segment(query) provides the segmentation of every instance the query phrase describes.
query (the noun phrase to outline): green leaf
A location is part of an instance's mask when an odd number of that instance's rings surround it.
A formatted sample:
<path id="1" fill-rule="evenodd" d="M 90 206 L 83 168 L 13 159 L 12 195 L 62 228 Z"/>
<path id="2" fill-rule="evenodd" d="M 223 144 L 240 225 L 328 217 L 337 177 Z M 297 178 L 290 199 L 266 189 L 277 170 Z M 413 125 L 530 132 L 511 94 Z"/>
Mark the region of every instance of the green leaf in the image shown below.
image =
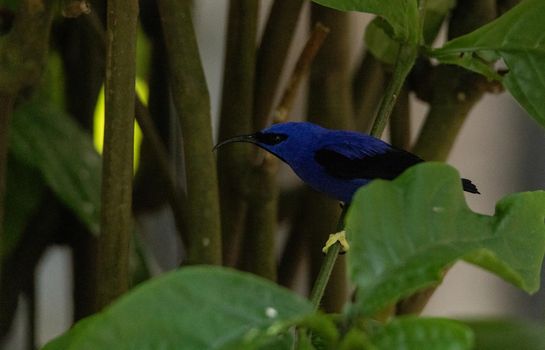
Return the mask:
<path id="1" fill-rule="evenodd" d="M 305 318 L 296 324 L 312 333 L 312 343 L 319 349 L 331 349 L 335 348 L 339 338 L 339 333 L 336 326 L 331 319 L 330 315 L 326 315 L 318 313 Z"/>
<path id="2" fill-rule="evenodd" d="M 407 316 L 394 319 L 372 336 L 371 341 L 377 350 L 403 349 L 410 350 L 419 350 L 423 349 L 430 350 L 457 350 L 472 349 L 473 339 L 473 335 L 470 328 L 459 322 L 447 319 L 433 318 L 421 318 L 414 316 Z"/>
<path id="3" fill-rule="evenodd" d="M 482 61 L 491 63 L 500 57 L 510 71 L 503 78 L 503 83 L 515 98 L 541 125 L 545 127 L 545 100 L 542 95 L 545 90 L 545 37 L 545 22 L 542 17 L 545 12 L 545 0 L 525 0 L 494 21 L 468 34 L 447 42 L 442 48 L 432 51 L 432 55 L 442 62 L 456 64 L 490 77 L 490 69 L 486 69 Z"/>
<path id="4" fill-rule="evenodd" d="M 392 28 L 395 40 L 415 45 L 419 43 L 420 36 L 419 29 L 419 16 L 416 0 L 391 0 L 387 1 L 379 0 L 312 0 L 316 3 L 342 11 L 353 11 L 373 13 L 384 18 Z"/>
<path id="5" fill-rule="evenodd" d="M 293 349 L 293 344 L 297 343 L 297 349 L 331 349 L 336 348 L 339 336 L 339 332 L 330 315 L 319 313 L 315 313 L 304 317 L 278 323 L 265 331 L 253 332 L 252 337 L 246 337 L 240 341 L 229 344 L 229 349 L 234 349 L 238 350 L 245 349 L 258 349 L 262 350 L 269 349 Z M 294 332 L 289 331 L 294 329 L 297 326 L 297 337 L 294 339 Z"/>
<path id="6" fill-rule="evenodd" d="M 368 335 L 362 331 L 356 328 L 351 328 L 346 334 L 343 338 L 339 346 L 339 350 L 359 350 L 363 349 L 370 350 L 375 350 L 376 348 L 370 342 Z"/>
<path id="7" fill-rule="evenodd" d="M 475 350 L 495 350 L 499 349 L 508 350 L 516 350 L 520 349 L 529 350 L 541 350 L 545 349 L 545 327 L 542 323 L 519 320 L 473 320 L 463 322 L 473 329 L 475 337 Z"/>
<path id="8" fill-rule="evenodd" d="M 313 313 L 313 306 L 307 301 L 293 293 L 268 281 L 250 274 L 219 267 L 196 266 L 184 268 L 167 274 L 140 285 L 102 312 L 80 322 L 66 334 L 46 345 L 45 350 L 66 349 L 188 349 L 246 349 L 254 347 L 236 346 L 259 335 L 269 333 L 278 337 L 278 330 L 285 328 L 284 324 L 303 318 Z M 283 341 L 284 346 L 270 347 L 276 349 L 289 349 L 291 344 Z"/>
<path id="9" fill-rule="evenodd" d="M 43 197 L 45 188 L 45 184 L 39 173 L 22 164 L 12 157 L 8 157 L 7 178 L 5 201 L 7 204 L 5 210 L 4 235 L 0 249 L 0 257 L 7 256 L 16 245 L 22 233 L 25 228 L 29 218 L 34 212 Z"/>
<path id="10" fill-rule="evenodd" d="M 366 45 L 369 51 L 379 60 L 384 63 L 392 65 L 395 63 L 399 49 L 400 43 L 396 41 L 388 34 L 383 18 L 377 17 L 370 22 L 367 27 L 364 36 Z"/>
<path id="11" fill-rule="evenodd" d="M 39 171 L 47 184 L 68 208 L 72 209 L 82 222 L 86 224 L 90 231 L 97 234 L 99 230 L 101 159 L 92 144 L 90 136 L 79 127 L 76 122 L 62 112 L 40 100 L 34 100 L 20 106 L 14 113 L 10 133 L 10 153 L 19 161 Z"/>
<path id="12" fill-rule="evenodd" d="M 541 265 L 545 251 L 545 191 L 521 193 L 506 197 L 497 204 L 495 216 L 480 215 L 471 211 L 465 202 L 458 174 L 454 169 L 444 164 L 428 162 L 412 167 L 394 181 L 378 180 L 358 190 L 347 214 L 346 229 L 351 248 L 347 255 L 351 278 L 358 287 L 357 309 L 366 314 L 372 314 L 404 297 L 408 296 L 419 290 L 436 284 L 441 281 L 444 269 L 459 259 L 464 258 L 487 269 L 528 292 L 538 291 Z"/>
<path id="13" fill-rule="evenodd" d="M 387 64 L 394 64 L 398 54 L 400 42 L 395 40 L 391 29 L 382 17 L 377 17 L 369 23 L 366 29 L 364 38 L 366 46 L 373 55 L 381 61 Z M 423 35 L 424 43 L 430 45 L 436 37 L 443 22 L 449 12 L 455 5 L 455 0 L 427 0 L 425 3 L 423 31 Z"/>
<path id="14" fill-rule="evenodd" d="M 453 9 L 456 4 L 456 0 L 426 0 L 425 5 L 424 15 L 423 36 L 424 41 L 427 45 L 431 45 L 435 39 L 443 23 L 449 12 Z"/>

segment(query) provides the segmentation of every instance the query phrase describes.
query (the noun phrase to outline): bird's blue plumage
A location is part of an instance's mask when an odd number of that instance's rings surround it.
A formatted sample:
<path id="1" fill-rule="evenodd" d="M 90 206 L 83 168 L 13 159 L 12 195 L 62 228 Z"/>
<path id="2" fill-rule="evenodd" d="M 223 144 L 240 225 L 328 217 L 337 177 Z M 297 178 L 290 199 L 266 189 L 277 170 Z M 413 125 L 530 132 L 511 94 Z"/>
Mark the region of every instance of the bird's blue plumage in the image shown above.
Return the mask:
<path id="1" fill-rule="evenodd" d="M 346 203 L 350 202 L 353 195 L 358 188 L 377 178 L 392 179 L 396 177 L 409 167 L 424 160 L 408 152 L 393 147 L 384 141 L 365 134 L 349 131 L 330 130 L 308 122 L 288 122 L 274 125 L 255 134 L 238 137 L 228 140 L 223 143 L 236 141 L 251 142 L 272 153 L 288 164 L 301 179 L 316 190 Z M 476 187 L 468 180 L 464 179 L 463 184 L 466 191 L 478 193 Z"/>

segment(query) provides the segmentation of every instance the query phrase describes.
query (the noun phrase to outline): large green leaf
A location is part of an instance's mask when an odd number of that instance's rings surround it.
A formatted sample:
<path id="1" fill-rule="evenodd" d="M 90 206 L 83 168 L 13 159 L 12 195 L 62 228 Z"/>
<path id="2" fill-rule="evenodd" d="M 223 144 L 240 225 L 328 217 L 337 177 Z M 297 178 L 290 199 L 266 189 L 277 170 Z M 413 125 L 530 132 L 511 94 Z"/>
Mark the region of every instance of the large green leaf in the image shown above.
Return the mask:
<path id="1" fill-rule="evenodd" d="M 164 349 L 245 349 L 249 347 L 235 345 L 254 337 L 262 331 L 274 333 L 276 328 L 282 328 L 282 323 L 289 323 L 313 313 L 313 307 L 308 301 L 273 283 L 250 274 L 224 268 L 199 266 L 201 267 L 189 267 L 164 275 L 139 286 L 104 311 L 80 322 L 66 334 L 46 345 L 45 350 L 68 349 Z M 271 348 L 280 349 L 287 348 L 279 346 Z"/>
<path id="2" fill-rule="evenodd" d="M 357 192 L 347 215 L 346 230 L 352 249 L 347 253 L 351 278 L 359 288 L 357 306 L 362 313 L 371 314 L 390 304 L 423 288 L 436 284 L 441 280 L 444 269 L 459 259 L 464 258 L 489 270 L 528 292 L 534 292 L 538 289 L 541 265 L 545 251 L 545 191 L 521 193 L 506 197 L 497 204 L 495 216 L 482 215 L 472 212 L 466 205 L 458 174 L 453 168 L 441 163 L 424 163 L 411 168 L 394 181 L 375 181 Z"/>
<path id="3" fill-rule="evenodd" d="M 392 29 L 393 37 L 398 41 L 415 45 L 419 42 L 420 38 L 419 27 L 419 17 L 417 5 L 417 0 L 391 0 L 387 1 L 379 0 L 312 0 L 319 4 L 339 10 L 346 11 L 355 11 L 372 13 L 382 17 L 388 22 Z"/>
<path id="4" fill-rule="evenodd" d="M 377 350 L 389 350 L 393 349 L 418 350 L 422 349 L 431 350 L 461 350 L 472 349 L 473 341 L 473 335 L 471 329 L 467 326 L 459 322 L 452 320 L 436 318 L 421 318 L 413 316 L 401 317 L 393 320 L 371 337 L 371 341 Z"/>
<path id="5" fill-rule="evenodd" d="M 496 320 L 473 320 L 464 322 L 473 330 L 475 337 L 475 350 L 494 350 L 498 349 L 507 350 L 516 350 L 520 349 L 529 350 L 541 350 L 545 349 L 545 326 L 540 322 L 535 322 L 523 320 L 513 320 L 500 319 Z"/>
<path id="6" fill-rule="evenodd" d="M 66 205 L 73 210 L 83 223 L 94 233 L 98 233 L 99 227 L 101 161 L 100 157 L 93 147 L 90 136 L 80 128 L 69 116 L 40 100 L 34 100 L 18 107 L 14 113 L 10 133 L 10 150 L 14 158 L 39 171 L 47 184 Z"/>
<path id="7" fill-rule="evenodd" d="M 497 58 L 502 58 L 509 71 L 503 78 L 504 85 L 524 108 L 543 126 L 545 126 L 545 99 L 543 95 L 545 88 L 545 37 L 545 22 L 542 17 L 545 12 L 545 0 L 525 0 L 494 21 L 468 34 L 448 42 L 441 48 L 432 51 L 432 55 L 444 63 L 457 64 L 490 77 L 495 77 L 486 63 L 493 63 Z"/>

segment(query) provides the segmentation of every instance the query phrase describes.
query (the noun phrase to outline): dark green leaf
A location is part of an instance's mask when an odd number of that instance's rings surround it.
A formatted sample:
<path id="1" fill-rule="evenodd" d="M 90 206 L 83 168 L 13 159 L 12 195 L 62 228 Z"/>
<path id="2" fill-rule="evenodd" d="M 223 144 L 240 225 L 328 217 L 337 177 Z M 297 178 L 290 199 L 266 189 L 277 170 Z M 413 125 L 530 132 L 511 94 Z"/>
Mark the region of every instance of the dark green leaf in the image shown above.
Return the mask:
<path id="1" fill-rule="evenodd" d="M 473 339 L 473 335 L 470 328 L 459 322 L 447 319 L 433 318 L 421 318 L 413 316 L 396 318 L 390 322 L 378 332 L 371 337 L 371 341 L 377 350 L 389 350 L 393 349 L 418 350 L 424 349 L 429 350 L 459 350 L 472 349 Z"/>
<path id="2" fill-rule="evenodd" d="M 494 21 L 468 34 L 448 42 L 441 48 L 433 51 L 432 55 L 444 63 L 453 63 L 491 77 L 490 70 L 482 61 L 491 63 L 500 57 L 510 71 L 502 78 L 505 86 L 517 100 L 541 125 L 545 126 L 545 100 L 542 93 L 545 89 L 545 35 L 545 22 L 542 17 L 545 12 L 545 0 L 525 0 Z"/>
<path id="3" fill-rule="evenodd" d="M 14 158 L 39 171 L 47 184 L 62 201 L 66 205 L 73 210 L 83 223 L 94 233 L 98 233 L 99 223 L 101 159 L 93 147 L 90 136 L 85 132 L 68 116 L 43 102 L 37 101 L 32 101 L 22 105 L 14 112 L 10 134 L 10 150 Z"/>
<path id="4" fill-rule="evenodd" d="M 357 192 L 347 215 L 346 229 L 351 248 L 347 255 L 351 279 L 359 286 L 357 304 L 361 312 L 371 314 L 423 288 L 436 284 L 441 281 L 444 269 L 459 259 L 464 258 L 489 270 L 528 292 L 534 292 L 538 290 L 541 265 L 545 251 L 545 191 L 521 193 L 506 197 L 497 204 L 495 216 L 480 215 L 471 211 L 466 204 L 457 172 L 446 164 L 428 162 L 412 167 L 394 181 L 375 181 Z"/>
<path id="5" fill-rule="evenodd" d="M 279 338 L 278 332 L 295 321 L 313 313 L 313 307 L 308 301 L 273 283 L 250 274 L 224 268 L 199 266 L 185 268 L 167 274 L 140 285 L 104 311 L 80 322 L 69 332 L 45 346 L 45 350 L 66 349 L 188 349 L 244 349 L 253 348 L 242 345 L 263 334 L 271 334 Z M 280 346 L 267 348 L 289 349 L 292 343 L 282 341 Z"/>
<path id="6" fill-rule="evenodd" d="M 378 0 L 312 0 L 319 4 L 339 10 L 346 11 L 355 11 L 372 13 L 384 18 L 392 28 L 395 40 L 415 45 L 419 42 L 420 37 L 419 28 L 419 16 L 416 0 L 392 0 L 388 1 Z"/>
<path id="7" fill-rule="evenodd" d="M 542 323 L 519 320 L 473 320 L 464 322 L 473 330 L 475 337 L 475 350 L 495 350 L 499 349 L 506 350 L 517 350 L 521 349 L 528 350 L 541 350 L 545 349 L 545 327 Z"/>

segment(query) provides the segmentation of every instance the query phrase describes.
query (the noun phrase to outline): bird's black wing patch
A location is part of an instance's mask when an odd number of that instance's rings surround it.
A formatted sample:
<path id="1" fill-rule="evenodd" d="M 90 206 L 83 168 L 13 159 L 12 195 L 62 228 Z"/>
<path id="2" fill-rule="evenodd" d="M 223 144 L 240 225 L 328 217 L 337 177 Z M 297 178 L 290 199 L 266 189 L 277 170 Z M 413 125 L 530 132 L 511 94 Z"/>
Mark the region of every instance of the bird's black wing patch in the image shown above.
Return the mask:
<path id="1" fill-rule="evenodd" d="M 403 150 L 392 148 L 383 153 L 359 158 L 350 158 L 336 151 L 324 148 L 315 152 L 314 158 L 325 170 L 330 175 L 338 178 L 347 179 L 355 179 L 359 178 L 366 179 L 374 179 L 378 178 L 390 180 L 395 178 L 412 165 L 422 162 L 423 160 L 417 156 Z"/>
<path id="2" fill-rule="evenodd" d="M 475 184 L 472 183 L 471 180 L 465 179 L 467 178 L 462 178 L 462 182 L 464 191 L 471 193 L 478 194 L 480 194 Z"/>

